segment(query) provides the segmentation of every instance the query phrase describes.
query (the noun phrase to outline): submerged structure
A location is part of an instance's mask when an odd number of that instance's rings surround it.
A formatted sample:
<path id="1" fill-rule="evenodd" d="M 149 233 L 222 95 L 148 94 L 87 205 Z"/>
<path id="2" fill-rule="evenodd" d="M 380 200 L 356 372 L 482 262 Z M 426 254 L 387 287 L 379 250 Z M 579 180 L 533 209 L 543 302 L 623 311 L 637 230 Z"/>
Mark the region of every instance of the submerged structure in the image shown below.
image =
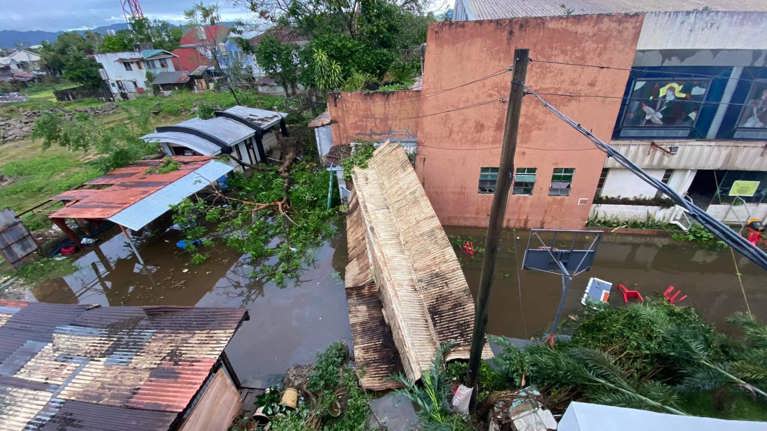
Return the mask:
<path id="1" fill-rule="evenodd" d="M 360 379 L 362 386 L 373 391 L 397 386 L 388 376 L 401 369 L 412 380 L 418 380 L 430 366 L 440 345 L 447 343 L 452 345 L 445 360 L 468 359 L 473 328 L 474 308 L 472 296 L 456 255 L 418 179 L 407 155 L 401 146 L 386 142 L 376 150 L 366 169 L 356 168 L 352 176 L 354 186 L 347 221 L 347 241 L 349 245 L 349 258 L 345 280 L 354 345 L 355 359 L 364 372 Z"/>

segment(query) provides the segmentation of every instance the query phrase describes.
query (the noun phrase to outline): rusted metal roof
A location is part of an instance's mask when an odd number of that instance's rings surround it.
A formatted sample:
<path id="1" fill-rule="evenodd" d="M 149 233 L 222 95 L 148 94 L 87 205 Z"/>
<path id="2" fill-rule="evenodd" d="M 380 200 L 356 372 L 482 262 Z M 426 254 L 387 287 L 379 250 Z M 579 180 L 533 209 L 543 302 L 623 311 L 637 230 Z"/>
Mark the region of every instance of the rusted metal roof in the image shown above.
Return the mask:
<path id="1" fill-rule="evenodd" d="M 331 124 L 331 117 L 329 111 L 326 110 L 308 123 L 308 128 L 315 128 L 325 126 Z"/>
<path id="2" fill-rule="evenodd" d="M 0 426 L 0 430 L 45 429 L 168 430 L 187 409 L 217 363 L 225 347 L 247 314 L 244 310 L 213 308 L 161 307 L 123 307 L 101 308 L 97 306 L 49 304 L 0 301 Z"/>
<path id="3" fill-rule="evenodd" d="M 177 170 L 163 174 L 149 173 L 148 170 L 159 165 L 163 160 L 143 160 L 129 166 L 113 170 L 108 174 L 90 181 L 82 188 L 64 192 L 51 199 L 68 202 L 64 207 L 51 214 L 49 218 L 107 219 L 144 198 L 152 194 L 200 168 L 210 161 L 211 157 L 179 156 L 173 158 L 181 164 Z"/>
<path id="4" fill-rule="evenodd" d="M 366 169 L 355 168 L 352 176 L 354 187 L 352 202 L 357 201 L 349 220 L 352 224 L 358 211 L 361 217 L 362 231 L 371 275 L 377 286 L 384 313 L 406 374 L 412 380 L 420 379 L 422 372 L 430 367 L 437 349 L 441 344 L 451 342 L 454 347 L 446 356 L 447 360 L 468 358 L 473 327 L 474 311 L 473 299 L 457 258 L 404 150 L 400 145 L 387 142 L 376 150 Z M 350 258 L 359 259 L 359 252 L 352 249 Z M 364 264 L 356 263 L 357 270 L 364 270 Z M 364 280 L 364 276 L 355 274 L 356 280 Z M 491 356 L 490 349 L 485 349 L 484 356 Z M 347 287 L 358 282 L 353 280 Z"/>
<path id="5" fill-rule="evenodd" d="M 767 11 L 767 3 L 761 0 L 741 0 L 737 2 L 730 0 L 571 0 L 567 2 L 563 2 L 548 0 L 461 0 L 469 20 L 480 20 L 525 17 L 534 17 L 620 13 L 635 13 L 665 11 L 690 11 L 702 9 L 720 11 Z"/>

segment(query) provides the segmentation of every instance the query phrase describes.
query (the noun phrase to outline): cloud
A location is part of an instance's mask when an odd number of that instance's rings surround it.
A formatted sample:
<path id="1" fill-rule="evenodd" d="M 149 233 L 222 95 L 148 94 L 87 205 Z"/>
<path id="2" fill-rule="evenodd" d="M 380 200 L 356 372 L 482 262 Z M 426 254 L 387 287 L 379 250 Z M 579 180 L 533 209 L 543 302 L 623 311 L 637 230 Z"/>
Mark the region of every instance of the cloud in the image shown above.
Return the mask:
<path id="1" fill-rule="evenodd" d="M 20 1 L 2 0 L 2 13 L 0 13 L 0 30 L 38 30 L 57 31 L 80 28 L 92 28 L 123 21 L 122 11 L 119 0 L 39 0 L 26 0 Z M 177 23 L 185 22 L 184 11 L 193 5 L 193 0 L 144 0 L 141 4 L 145 16 L 151 19 L 162 19 Z M 221 16 L 224 21 L 242 20 L 247 21 L 254 19 L 254 15 L 245 9 L 235 6 L 229 2 L 219 2 Z"/>

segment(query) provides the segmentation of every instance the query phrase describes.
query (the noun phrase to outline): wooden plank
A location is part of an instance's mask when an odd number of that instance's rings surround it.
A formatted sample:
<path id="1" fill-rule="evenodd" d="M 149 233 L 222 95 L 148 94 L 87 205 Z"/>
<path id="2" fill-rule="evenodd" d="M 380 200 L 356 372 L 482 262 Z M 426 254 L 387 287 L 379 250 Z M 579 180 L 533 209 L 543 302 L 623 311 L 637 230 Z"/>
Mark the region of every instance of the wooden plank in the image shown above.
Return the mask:
<path id="1" fill-rule="evenodd" d="M 221 366 L 212 377 L 193 406 L 190 414 L 181 426 L 180 431 L 226 431 L 241 408 L 241 402 L 239 392 L 225 367 Z"/>

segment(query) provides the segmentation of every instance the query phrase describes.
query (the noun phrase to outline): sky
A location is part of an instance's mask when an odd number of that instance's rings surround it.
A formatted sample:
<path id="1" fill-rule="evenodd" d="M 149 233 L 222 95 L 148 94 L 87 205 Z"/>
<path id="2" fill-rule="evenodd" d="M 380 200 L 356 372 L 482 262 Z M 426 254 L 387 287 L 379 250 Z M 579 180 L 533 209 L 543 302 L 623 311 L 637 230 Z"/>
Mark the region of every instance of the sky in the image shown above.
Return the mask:
<path id="1" fill-rule="evenodd" d="M 120 0 L 0 0 L 0 30 L 34 30 L 57 31 L 92 28 L 116 23 L 124 22 Z M 200 0 L 140 0 L 145 16 L 151 19 L 160 19 L 178 23 L 184 23 L 183 12 Z M 255 15 L 241 6 L 237 6 L 230 0 L 219 1 L 219 10 L 223 21 L 232 21 L 241 20 L 247 22 L 255 20 Z M 204 3 L 210 4 L 211 0 Z"/>

